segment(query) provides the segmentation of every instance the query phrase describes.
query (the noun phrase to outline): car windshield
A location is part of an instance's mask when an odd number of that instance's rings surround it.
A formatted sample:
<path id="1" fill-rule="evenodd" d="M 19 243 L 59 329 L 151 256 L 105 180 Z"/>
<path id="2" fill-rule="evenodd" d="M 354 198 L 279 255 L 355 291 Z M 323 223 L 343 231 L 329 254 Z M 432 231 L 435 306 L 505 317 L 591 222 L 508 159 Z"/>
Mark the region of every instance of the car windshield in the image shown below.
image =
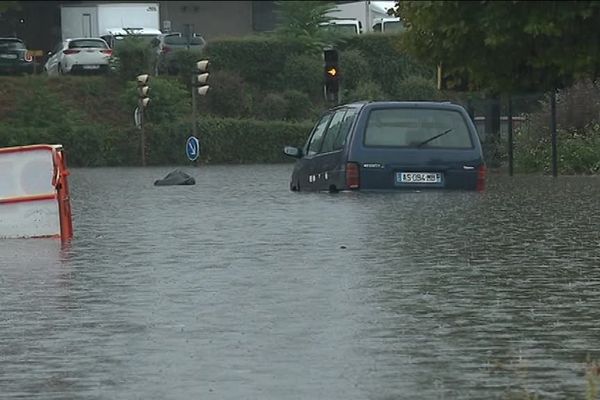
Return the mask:
<path id="1" fill-rule="evenodd" d="M 473 144 L 467 124 L 461 113 L 453 110 L 402 108 L 372 110 L 368 118 L 364 141 L 366 146 L 431 148 L 472 148 Z M 447 134 L 440 135 L 443 131 Z M 436 136 L 436 139 L 428 140 Z"/>
<path id="2" fill-rule="evenodd" d="M 108 48 L 107 44 L 104 41 L 100 40 L 95 40 L 87 39 L 85 40 L 74 40 L 69 42 L 69 48 L 104 48 L 102 49 Z"/>
<path id="3" fill-rule="evenodd" d="M 23 50 L 25 49 L 25 45 L 21 41 L 15 40 L 0 40 L 0 51 L 15 50 Z"/>
<path id="4" fill-rule="evenodd" d="M 164 43 L 167 45 L 179 45 L 184 46 L 188 45 L 188 39 L 183 36 L 174 35 L 172 36 L 166 36 L 164 39 Z M 189 38 L 189 45 L 194 46 L 201 46 L 205 44 L 204 40 L 200 37 L 196 36 Z"/>

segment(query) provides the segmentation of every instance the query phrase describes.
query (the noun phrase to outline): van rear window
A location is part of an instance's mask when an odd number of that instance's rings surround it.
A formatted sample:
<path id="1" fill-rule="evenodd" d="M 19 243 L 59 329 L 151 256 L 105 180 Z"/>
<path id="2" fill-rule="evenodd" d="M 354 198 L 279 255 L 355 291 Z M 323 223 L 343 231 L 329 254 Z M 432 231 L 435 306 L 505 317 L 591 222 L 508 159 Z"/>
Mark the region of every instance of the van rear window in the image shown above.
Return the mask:
<path id="1" fill-rule="evenodd" d="M 461 113 L 452 110 L 432 109 L 400 108 L 371 110 L 368 119 L 364 139 L 365 146 L 382 147 L 407 147 L 473 149 L 472 139 L 466 122 Z"/>

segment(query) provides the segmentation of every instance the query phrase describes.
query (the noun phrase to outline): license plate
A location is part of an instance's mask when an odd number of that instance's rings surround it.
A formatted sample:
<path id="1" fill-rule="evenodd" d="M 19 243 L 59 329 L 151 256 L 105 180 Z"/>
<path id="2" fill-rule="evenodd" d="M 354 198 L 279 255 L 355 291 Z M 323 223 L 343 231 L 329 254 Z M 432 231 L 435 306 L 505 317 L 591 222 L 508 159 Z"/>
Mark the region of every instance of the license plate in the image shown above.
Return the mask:
<path id="1" fill-rule="evenodd" d="M 97 65 L 84 65 L 83 68 L 84 69 L 92 70 L 95 69 L 99 69 L 99 66 Z"/>
<path id="2" fill-rule="evenodd" d="M 442 182 L 442 174 L 438 172 L 433 173 L 431 172 L 401 172 L 396 174 L 396 178 L 398 183 L 412 183 L 433 184 Z"/>
<path id="3" fill-rule="evenodd" d="M 17 55 L 15 54 L 0 54 L 0 58 L 9 59 L 16 59 L 17 57 Z"/>

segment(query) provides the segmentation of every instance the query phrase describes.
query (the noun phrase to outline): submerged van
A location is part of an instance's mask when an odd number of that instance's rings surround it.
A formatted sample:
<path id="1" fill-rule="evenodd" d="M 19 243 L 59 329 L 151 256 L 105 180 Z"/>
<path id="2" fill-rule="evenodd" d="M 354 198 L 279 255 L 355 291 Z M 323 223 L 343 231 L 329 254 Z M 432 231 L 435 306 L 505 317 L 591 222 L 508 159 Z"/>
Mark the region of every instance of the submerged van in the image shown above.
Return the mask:
<path id="1" fill-rule="evenodd" d="M 290 189 L 294 191 L 389 190 L 441 189 L 484 190 L 486 172 L 481 145 L 476 129 L 464 108 L 450 103 L 422 102 L 363 102 L 339 106 L 325 113 L 316 124 L 303 148 L 285 146 L 284 154 L 298 159 L 292 173 Z"/>

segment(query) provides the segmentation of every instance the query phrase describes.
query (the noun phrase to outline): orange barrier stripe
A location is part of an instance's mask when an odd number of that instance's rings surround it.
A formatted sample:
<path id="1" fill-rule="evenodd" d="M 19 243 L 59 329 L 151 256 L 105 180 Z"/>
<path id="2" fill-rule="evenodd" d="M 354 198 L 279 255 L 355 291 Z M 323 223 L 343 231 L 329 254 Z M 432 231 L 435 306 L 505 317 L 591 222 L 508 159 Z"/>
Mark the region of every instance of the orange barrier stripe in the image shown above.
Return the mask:
<path id="1" fill-rule="evenodd" d="M 0 198 L 0 204 L 11 204 L 29 202 L 49 200 L 57 200 L 57 193 L 51 193 L 47 194 L 28 196 L 23 196 L 8 198 L 3 198 L 5 199 Z"/>
<path id="2" fill-rule="evenodd" d="M 52 151 L 56 148 L 55 147 L 51 145 L 30 145 L 26 146 L 22 146 L 12 147 L 0 148 L 0 154 L 5 153 L 10 153 L 23 152 L 37 150 L 45 150 Z"/>

